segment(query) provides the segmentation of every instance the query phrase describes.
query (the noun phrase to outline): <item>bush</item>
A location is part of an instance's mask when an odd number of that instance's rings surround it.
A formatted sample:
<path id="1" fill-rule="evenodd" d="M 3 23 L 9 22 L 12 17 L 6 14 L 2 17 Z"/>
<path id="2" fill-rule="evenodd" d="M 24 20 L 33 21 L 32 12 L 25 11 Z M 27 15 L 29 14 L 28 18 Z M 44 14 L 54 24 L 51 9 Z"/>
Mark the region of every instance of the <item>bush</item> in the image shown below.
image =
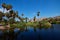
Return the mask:
<path id="1" fill-rule="evenodd" d="M 56 21 L 56 24 L 60 24 L 60 21 Z"/>
<path id="2" fill-rule="evenodd" d="M 41 28 L 47 28 L 51 27 L 51 24 L 49 22 L 45 21 L 42 21 L 38 24 L 40 24 Z"/>

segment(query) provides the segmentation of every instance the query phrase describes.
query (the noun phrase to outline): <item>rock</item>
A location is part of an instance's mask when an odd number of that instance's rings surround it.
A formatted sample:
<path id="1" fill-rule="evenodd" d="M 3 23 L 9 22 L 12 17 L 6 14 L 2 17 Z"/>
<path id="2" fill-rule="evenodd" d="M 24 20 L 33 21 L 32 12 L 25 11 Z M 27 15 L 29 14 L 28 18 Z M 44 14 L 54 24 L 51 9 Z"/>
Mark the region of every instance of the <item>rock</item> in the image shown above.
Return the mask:
<path id="1" fill-rule="evenodd" d="M 0 26 L 0 30 L 5 30 L 5 27 L 4 26 Z"/>

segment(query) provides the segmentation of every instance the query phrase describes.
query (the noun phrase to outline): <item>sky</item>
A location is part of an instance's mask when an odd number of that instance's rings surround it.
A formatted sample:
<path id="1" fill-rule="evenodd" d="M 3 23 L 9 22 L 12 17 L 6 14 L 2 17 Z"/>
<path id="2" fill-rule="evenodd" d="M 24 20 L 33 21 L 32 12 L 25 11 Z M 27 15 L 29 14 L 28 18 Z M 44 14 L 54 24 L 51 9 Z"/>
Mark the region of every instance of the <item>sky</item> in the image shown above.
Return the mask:
<path id="1" fill-rule="evenodd" d="M 13 6 L 13 10 L 18 11 L 18 15 L 21 16 L 22 13 L 24 13 L 24 17 L 33 18 L 34 16 L 38 16 L 36 15 L 39 10 L 40 12 L 40 18 L 49 17 L 60 16 L 60 0 L 0 0 L 0 12 L 2 9 L 1 5 L 2 3 L 11 4 Z"/>

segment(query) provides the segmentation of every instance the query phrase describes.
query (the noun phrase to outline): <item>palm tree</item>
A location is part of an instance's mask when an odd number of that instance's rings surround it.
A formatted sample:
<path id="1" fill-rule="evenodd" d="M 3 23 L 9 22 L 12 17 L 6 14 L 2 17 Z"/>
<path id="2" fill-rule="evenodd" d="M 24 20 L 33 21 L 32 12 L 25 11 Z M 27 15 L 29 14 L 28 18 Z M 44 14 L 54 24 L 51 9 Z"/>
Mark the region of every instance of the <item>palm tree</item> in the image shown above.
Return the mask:
<path id="1" fill-rule="evenodd" d="M 3 12 L 3 14 L 6 7 L 6 4 L 4 3 L 2 3 L 2 7 L 4 8 Z"/>
<path id="2" fill-rule="evenodd" d="M 18 11 L 14 12 L 17 14 L 15 15 L 18 15 Z"/>
<path id="3" fill-rule="evenodd" d="M 34 20 L 35 23 L 36 19 L 36 17 L 35 15 L 33 20 Z"/>
<path id="4" fill-rule="evenodd" d="M 2 3 L 2 7 L 5 8 L 6 8 L 6 4 L 4 3 Z"/>
<path id="5" fill-rule="evenodd" d="M 15 14 L 16 15 L 14 11 L 12 9 L 10 12 L 10 17 L 11 17 L 15 18 Z"/>
<path id="6" fill-rule="evenodd" d="M 4 18 L 5 26 L 7 24 L 7 20 L 5 19 Z"/>
<path id="7" fill-rule="evenodd" d="M 22 20 L 23 23 L 24 17 L 23 19 L 24 14 L 22 12 L 21 16 L 23 17 L 19 20 Z"/>
<path id="8" fill-rule="evenodd" d="M 14 18 L 10 18 L 12 19 L 9 19 L 9 21 L 11 24 L 15 22 Z"/>
<path id="9" fill-rule="evenodd" d="M 15 12 L 15 17 L 16 17 L 22 21 L 23 21 L 21 17 L 19 16 L 18 15 L 18 11 Z"/>
<path id="10" fill-rule="evenodd" d="M 3 13 L 1 11 L 0 13 L 0 21 L 2 21 L 3 17 Z"/>
<path id="11" fill-rule="evenodd" d="M 10 10 L 9 13 L 12 14 L 15 12 L 12 10 Z"/>
<path id="12" fill-rule="evenodd" d="M 40 16 L 40 12 L 38 10 L 37 14 L 38 18 Z"/>
<path id="13" fill-rule="evenodd" d="M 23 18 L 18 15 L 18 11 L 15 12 L 15 18 L 16 16 L 19 20 L 20 19 L 21 22 L 22 20 L 22 23 L 25 18 Z M 23 16 L 24 16 L 24 14 L 20 14 Z"/>
<path id="14" fill-rule="evenodd" d="M 21 13 L 22 17 L 24 16 L 23 12 L 22 15 Z"/>
<path id="15" fill-rule="evenodd" d="M 37 16 L 40 16 L 40 12 L 37 12 Z"/>
<path id="16" fill-rule="evenodd" d="M 15 17 L 19 18 L 18 13 L 18 11 L 15 12 Z"/>
<path id="17" fill-rule="evenodd" d="M 7 5 L 6 8 L 8 10 L 12 9 L 12 5 Z"/>
<path id="18" fill-rule="evenodd" d="M 9 19 L 10 18 L 10 14 L 8 13 L 3 14 Z"/>
<path id="19" fill-rule="evenodd" d="M 28 19 L 26 16 L 25 20 L 26 18 L 26 22 L 27 24 L 27 19 Z"/>
<path id="20" fill-rule="evenodd" d="M 23 21 L 24 20 L 20 17 L 17 17 L 21 20 L 22 23 Z"/>

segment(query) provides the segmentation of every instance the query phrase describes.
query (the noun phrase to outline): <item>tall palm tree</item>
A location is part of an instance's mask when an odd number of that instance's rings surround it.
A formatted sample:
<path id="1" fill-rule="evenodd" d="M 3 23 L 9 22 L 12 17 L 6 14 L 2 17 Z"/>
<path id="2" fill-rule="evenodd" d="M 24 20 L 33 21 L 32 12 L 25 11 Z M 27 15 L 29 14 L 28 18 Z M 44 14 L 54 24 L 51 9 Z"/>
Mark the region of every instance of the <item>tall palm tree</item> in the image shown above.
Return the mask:
<path id="1" fill-rule="evenodd" d="M 21 13 L 22 17 L 24 16 L 23 12 L 22 15 Z"/>
<path id="2" fill-rule="evenodd" d="M 22 23 L 23 21 L 24 20 L 20 17 L 17 17 L 21 20 Z"/>
<path id="3" fill-rule="evenodd" d="M 23 18 L 18 15 L 18 11 L 15 12 L 15 17 L 17 17 L 19 19 L 21 19 L 19 20 L 23 22 L 24 18 Z M 24 14 L 20 14 L 23 16 L 24 16 Z"/>
<path id="4" fill-rule="evenodd" d="M 35 23 L 36 19 L 36 17 L 35 15 L 33 20 L 34 20 Z"/>
<path id="5" fill-rule="evenodd" d="M 1 11 L 0 13 L 0 21 L 2 21 L 3 17 L 3 13 Z"/>
<path id="6" fill-rule="evenodd" d="M 12 9 L 12 5 L 7 5 L 6 8 L 8 10 Z"/>
<path id="7" fill-rule="evenodd" d="M 19 18 L 20 19 L 22 18 L 18 16 L 18 11 L 15 12 L 15 17 Z"/>
<path id="8" fill-rule="evenodd" d="M 19 18 L 18 13 L 18 11 L 15 12 L 15 17 Z"/>
<path id="9" fill-rule="evenodd" d="M 21 16 L 22 16 L 21 20 L 22 18 L 22 23 L 24 19 L 23 17 L 24 15 L 22 12 Z"/>
<path id="10" fill-rule="evenodd" d="M 6 4 L 4 3 L 2 3 L 2 7 L 5 8 L 6 8 Z"/>
<path id="11" fill-rule="evenodd" d="M 25 24 L 26 25 L 25 30 L 26 31 L 28 31 L 27 25 Z M 25 19 L 27 24 L 28 18 L 26 17 Z"/>
<path id="12" fill-rule="evenodd" d="M 2 3 L 3 10 L 3 14 L 5 9 L 6 8 L 6 4 L 4 3 Z"/>
<path id="13" fill-rule="evenodd" d="M 18 11 L 14 12 L 17 14 L 15 15 L 18 15 Z"/>
<path id="14" fill-rule="evenodd" d="M 26 16 L 25 20 L 26 18 L 26 24 L 28 19 Z"/>
<path id="15" fill-rule="evenodd" d="M 40 16 L 40 12 L 37 12 L 37 16 Z"/>
<path id="16" fill-rule="evenodd" d="M 10 17 L 11 17 L 15 18 L 15 14 L 16 15 L 14 11 L 12 10 L 10 10 Z"/>
<path id="17" fill-rule="evenodd" d="M 38 10 L 37 14 L 38 18 L 40 16 L 40 12 Z M 39 20 L 38 19 L 38 21 L 39 21 Z"/>

